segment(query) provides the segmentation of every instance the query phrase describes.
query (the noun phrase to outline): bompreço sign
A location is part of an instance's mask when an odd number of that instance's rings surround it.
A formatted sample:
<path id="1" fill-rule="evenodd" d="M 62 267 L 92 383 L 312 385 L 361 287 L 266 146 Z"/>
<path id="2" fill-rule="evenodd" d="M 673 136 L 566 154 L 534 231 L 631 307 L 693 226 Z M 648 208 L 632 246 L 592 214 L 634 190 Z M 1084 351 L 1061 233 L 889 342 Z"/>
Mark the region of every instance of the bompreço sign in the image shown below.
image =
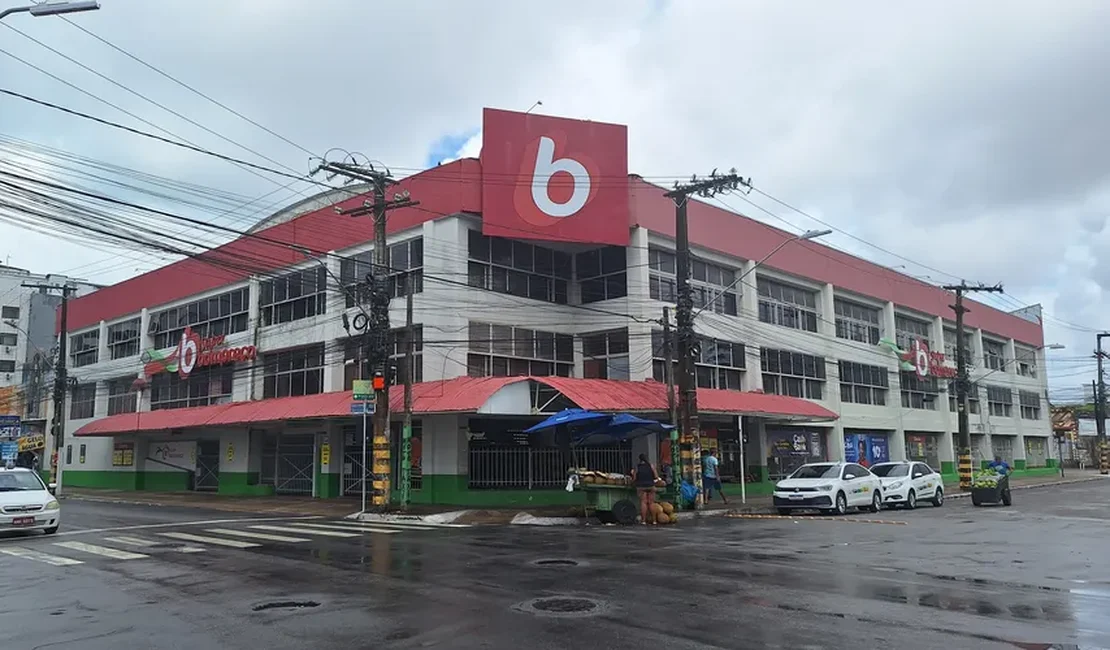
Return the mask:
<path id="1" fill-rule="evenodd" d="M 629 211 L 626 126 L 490 109 L 485 109 L 483 118 L 482 169 L 482 217 L 484 234 L 510 238 L 604 244 L 626 246 L 629 241 Z"/>
<path id="2" fill-rule="evenodd" d="M 145 364 L 144 371 L 147 377 L 163 372 L 176 372 L 183 378 L 187 378 L 194 369 L 237 362 L 252 361 L 257 358 L 257 350 L 256 346 L 223 347 L 225 340 L 224 335 L 202 338 L 187 327 L 184 331 L 178 345 L 168 354 L 164 356 L 159 351 L 149 351 L 145 354 L 151 359 Z"/>

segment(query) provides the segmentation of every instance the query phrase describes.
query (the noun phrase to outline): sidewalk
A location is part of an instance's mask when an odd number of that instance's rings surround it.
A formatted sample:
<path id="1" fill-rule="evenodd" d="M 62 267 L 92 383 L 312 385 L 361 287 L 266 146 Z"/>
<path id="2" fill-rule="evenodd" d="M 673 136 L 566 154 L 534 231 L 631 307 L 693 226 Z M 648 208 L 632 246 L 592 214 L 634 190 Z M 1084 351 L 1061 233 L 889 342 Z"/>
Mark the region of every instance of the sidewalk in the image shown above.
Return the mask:
<path id="1" fill-rule="evenodd" d="M 156 507 L 173 507 L 202 508 L 220 511 L 302 516 L 344 517 L 359 510 L 360 504 L 357 500 L 345 499 L 316 499 L 309 497 L 270 496 L 264 497 L 230 496 L 199 492 L 160 492 L 67 487 L 63 487 L 61 500 L 142 505 Z"/>

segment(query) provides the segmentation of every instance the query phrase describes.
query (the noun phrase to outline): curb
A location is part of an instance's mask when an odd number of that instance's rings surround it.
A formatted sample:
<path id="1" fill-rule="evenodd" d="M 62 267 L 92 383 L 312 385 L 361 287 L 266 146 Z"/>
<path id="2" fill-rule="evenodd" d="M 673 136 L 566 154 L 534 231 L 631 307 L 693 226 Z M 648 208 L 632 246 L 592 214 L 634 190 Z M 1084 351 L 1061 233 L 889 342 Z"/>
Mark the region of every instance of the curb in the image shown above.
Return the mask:
<path id="1" fill-rule="evenodd" d="M 1099 475 L 1092 477 L 1086 477 L 1075 479 L 1067 479 L 1058 481 L 1026 485 L 1013 486 L 1009 489 L 1012 491 L 1033 489 L 1051 487 L 1089 482 L 1101 480 L 1105 480 L 1107 478 Z M 945 500 L 969 498 L 971 492 L 959 492 L 952 494 L 945 494 Z"/>
<path id="2" fill-rule="evenodd" d="M 455 511 L 422 516 L 418 515 L 385 514 L 357 512 L 347 515 L 344 519 L 360 521 L 377 522 L 419 522 L 437 524 L 452 524 L 473 511 L 467 510 Z"/>

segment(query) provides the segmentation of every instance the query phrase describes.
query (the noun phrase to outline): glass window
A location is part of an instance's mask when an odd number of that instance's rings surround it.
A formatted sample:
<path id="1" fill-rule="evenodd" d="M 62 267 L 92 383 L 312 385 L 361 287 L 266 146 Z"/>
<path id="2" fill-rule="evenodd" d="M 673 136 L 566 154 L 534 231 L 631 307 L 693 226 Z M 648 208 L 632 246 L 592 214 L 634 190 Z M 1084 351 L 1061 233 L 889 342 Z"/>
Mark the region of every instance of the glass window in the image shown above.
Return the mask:
<path id="1" fill-rule="evenodd" d="M 1037 363 L 1036 350 L 1023 346 L 1015 346 L 1016 354 L 1016 370 L 1018 375 L 1033 378 L 1037 378 Z"/>
<path id="2" fill-rule="evenodd" d="M 576 268 L 581 290 L 581 302 L 584 304 L 627 296 L 626 251 L 624 247 L 610 246 L 580 253 L 576 257 Z"/>
<path id="3" fill-rule="evenodd" d="M 736 277 L 736 271 L 703 260 L 693 259 L 691 263 L 691 273 L 690 282 L 695 310 L 710 310 L 720 313 L 734 316 L 738 314 L 738 301 L 736 287 L 731 286 Z M 674 304 L 677 300 L 676 281 L 676 260 L 673 252 L 651 247 L 649 251 L 649 294 L 652 299 Z"/>
<path id="4" fill-rule="evenodd" d="M 137 401 L 138 393 L 135 387 L 135 377 L 125 377 L 108 382 L 108 416 L 124 413 L 133 413 L 137 411 Z"/>
<path id="5" fill-rule="evenodd" d="M 198 336 L 205 338 L 233 334 L 246 331 L 248 327 L 249 290 L 246 286 L 213 297 L 166 309 L 151 315 L 150 330 L 154 339 L 154 347 L 159 350 L 169 348 L 178 344 L 185 327 L 191 327 Z"/>
<path id="6" fill-rule="evenodd" d="M 285 274 L 273 279 L 260 282 L 260 315 L 264 326 L 286 323 L 316 316 L 325 313 L 327 300 L 327 271 L 321 266 L 315 266 L 310 268 Z M 209 304 L 209 314 L 219 306 Z"/>
<path id="7" fill-rule="evenodd" d="M 111 360 L 126 358 L 138 355 L 141 337 L 140 326 L 141 318 L 134 318 L 123 322 L 109 325 L 107 330 L 108 340 L 109 356 Z"/>
<path id="8" fill-rule="evenodd" d="M 913 340 L 919 340 L 928 345 L 930 342 L 930 337 L 931 325 L 927 322 L 901 315 L 895 315 L 895 324 L 896 342 L 899 347 L 905 350 L 910 349 Z"/>
<path id="9" fill-rule="evenodd" d="M 886 406 L 886 396 L 889 387 L 887 369 L 881 366 L 875 366 L 841 360 L 838 363 L 840 379 L 841 402 L 882 406 Z"/>
<path id="10" fill-rule="evenodd" d="M 818 319 L 817 302 L 817 292 L 796 287 L 762 277 L 757 282 L 759 301 L 759 319 L 763 322 L 805 331 L 816 332 Z"/>
<path id="11" fill-rule="evenodd" d="M 819 400 L 823 398 L 823 392 L 826 375 L 825 358 L 784 350 L 761 348 L 762 381 L 764 393 L 783 395 Z"/>
<path id="12" fill-rule="evenodd" d="M 1019 391 L 1019 401 L 1021 409 L 1021 415 L 1022 419 L 1035 420 L 1040 420 L 1041 403 L 1041 399 L 1038 393 L 1030 391 Z"/>
<path id="13" fill-rule="evenodd" d="M 973 384 L 969 389 L 967 397 L 968 411 L 969 414 L 980 414 L 981 410 L 978 386 Z M 949 405 L 951 413 L 958 413 L 958 404 L 957 406 L 958 393 L 955 379 L 948 382 Z"/>
<path id="14" fill-rule="evenodd" d="M 472 287 L 525 298 L 566 305 L 568 299 L 568 288 L 571 277 L 572 264 L 570 255 L 530 243 L 482 235 L 478 230 L 469 230 L 468 235 L 468 284 Z"/>
<path id="15" fill-rule="evenodd" d="M 746 351 L 743 343 L 722 340 L 701 336 L 696 339 L 700 354 L 695 362 L 695 379 L 698 387 L 731 390 L 742 390 L 743 373 L 746 367 Z M 663 331 L 657 330 L 652 332 L 653 378 L 660 382 L 666 382 L 666 350 Z M 672 351 L 672 371 L 677 372 L 677 349 Z"/>
<path id="16" fill-rule="evenodd" d="M 1005 354 L 1005 344 L 1001 342 L 990 340 L 984 337 L 983 339 L 984 363 L 988 369 L 1004 371 L 1006 369 Z"/>
<path id="17" fill-rule="evenodd" d="M 0 347 L 14 347 L 18 345 L 18 334 L 14 333 L 0 333 Z"/>
<path id="18" fill-rule="evenodd" d="M 915 371 L 900 371 L 900 385 L 901 399 L 903 408 L 926 410 L 937 410 L 937 398 L 939 391 L 937 379 L 931 376 L 920 378 Z"/>
<path id="19" fill-rule="evenodd" d="M 945 329 L 944 334 L 945 354 L 946 358 L 956 361 L 958 353 L 957 337 L 955 330 Z M 969 367 L 974 366 L 973 342 L 972 333 L 965 331 L 964 340 L 964 358 L 965 364 Z"/>
<path id="20" fill-rule="evenodd" d="M 150 384 L 151 410 L 159 410 L 212 405 L 231 402 L 235 364 L 222 366 L 212 366 L 193 370 L 185 380 L 176 373 L 159 373 L 152 378 Z"/>
<path id="21" fill-rule="evenodd" d="M 573 376 L 573 336 L 505 325 L 497 325 L 472 321 L 469 326 L 470 335 L 468 361 L 468 374 L 473 377 L 492 376 Z"/>
<path id="22" fill-rule="evenodd" d="M 323 392 L 324 344 L 314 345 L 266 354 L 262 359 L 264 367 L 263 398 L 311 395 Z"/>
<path id="23" fill-rule="evenodd" d="M 834 301 L 836 336 L 840 338 L 874 345 L 878 344 L 881 337 L 881 310 L 876 308 L 842 299 L 837 297 Z"/>
<path id="24" fill-rule="evenodd" d="M 583 377 L 601 379 L 630 380 L 629 344 L 627 327 L 622 329 L 591 333 L 582 335 L 584 363 Z"/>
<path id="25" fill-rule="evenodd" d="M 1011 389 L 1007 387 L 993 386 L 986 386 L 988 409 L 989 415 L 1000 417 L 1012 417 L 1013 393 Z M 1037 402 L 1039 406 L 1039 396 Z"/>
<path id="26" fill-rule="evenodd" d="M 20 308 L 17 306 L 2 306 L 0 309 L 0 319 L 9 320 L 18 320 L 20 317 Z"/>
<path id="27" fill-rule="evenodd" d="M 71 367 L 80 367 L 94 364 L 98 362 L 99 344 L 99 328 L 70 336 L 70 346 L 69 355 Z"/>
<path id="28" fill-rule="evenodd" d="M 95 407 L 96 387 L 95 383 L 84 384 L 78 385 L 71 389 L 70 416 L 71 420 L 92 418 L 95 414 Z"/>

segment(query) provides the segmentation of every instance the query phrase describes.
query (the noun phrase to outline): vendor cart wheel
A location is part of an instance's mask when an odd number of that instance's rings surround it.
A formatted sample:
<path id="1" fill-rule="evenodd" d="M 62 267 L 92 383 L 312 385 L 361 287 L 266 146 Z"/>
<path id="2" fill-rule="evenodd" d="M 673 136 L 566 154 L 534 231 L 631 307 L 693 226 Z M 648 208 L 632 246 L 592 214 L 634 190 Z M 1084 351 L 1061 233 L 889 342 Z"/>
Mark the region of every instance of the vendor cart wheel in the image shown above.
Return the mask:
<path id="1" fill-rule="evenodd" d="M 595 515 L 602 524 L 612 524 L 617 523 L 611 511 L 600 511 L 600 510 L 595 513 Z"/>
<path id="2" fill-rule="evenodd" d="M 1009 489 L 1007 489 L 1002 492 L 1001 496 L 1001 500 L 1004 506 L 1010 506 L 1012 502 L 1011 498 L 1011 494 Z"/>
<path id="3" fill-rule="evenodd" d="M 631 500 L 623 499 L 614 503 L 612 507 L 611 513 L 617 524 L 626 525 L 634 524 L 639 514 L 639 509 Z"/>
<path id="4" fill-rule="evenodd" d="M 971 498 L 973 506 L 978 506 L 982 505 L 980 498 L 973 494 Z"/>

